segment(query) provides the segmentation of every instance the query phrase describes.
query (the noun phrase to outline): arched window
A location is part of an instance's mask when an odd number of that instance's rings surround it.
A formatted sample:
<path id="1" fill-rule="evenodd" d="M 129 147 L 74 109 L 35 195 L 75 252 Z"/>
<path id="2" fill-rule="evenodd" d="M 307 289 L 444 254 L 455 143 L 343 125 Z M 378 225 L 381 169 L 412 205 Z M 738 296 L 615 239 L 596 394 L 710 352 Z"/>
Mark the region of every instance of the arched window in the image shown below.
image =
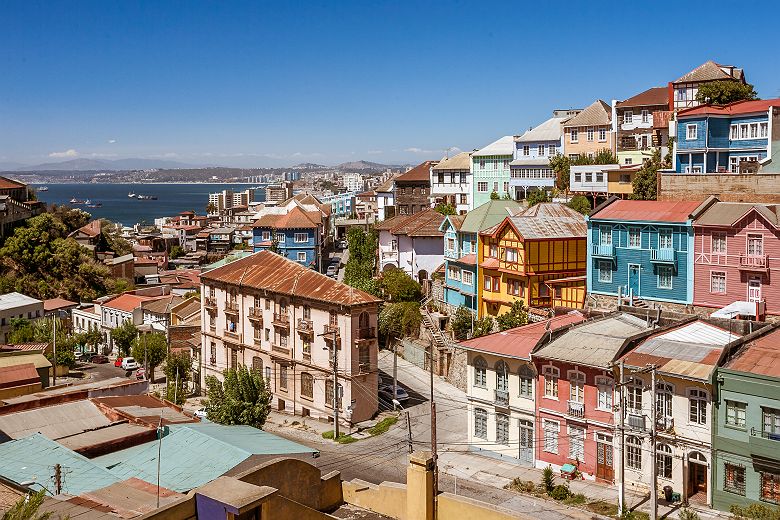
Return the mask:
<path id="1" fill-rule="evenodd" d="M 526 364 L 522 364 L 518 372 L 519 378 L 519 393 L 520 397 L 533 398 L 533 389 L 535 377 L 535 374 L 532 368 Z"/>
<path id="2" fill-rule="evenodd" d="M 656 447 L 656 463 L 658 476 L 668 479 L 672 479 L 672 449 L 668 445 L 659 443 Z"/>
<path id="3" fill-rule="evenodd" d="M 626 439 L 626 466 L 631 469 L 641 470 L 642 453 L 641 440 L 635 436 L 628 436 Z"/>
<path id="4" fill-rule="evenodd" d="M 509 369 L 508 365 L 503 361 L 498 361 L 495 366 L 496 378 L 496 389 L 499 391 L 508 391 L 508 387 Z"/>
<path id="5" fill-rule="evenodd" d="M 365 311 L 360 313 L 358 323 L 359 321 L 359 328 L 364 329 L 369 327 L 370 325 L 369 316 L 368 312 L 365 312 Z"/>
<path id="6" fill-rule="evenodd" d="M 484 388 L 486 387 L 486 374 L 487 364 L 483 357 L 477 357 L 474 361 L 474 386 Z"/>
<path id="7" fill-rule="evenodd" d="M 300 392 L 302 397 L 313 399 L 313 388 L 314 378 L 310 373 L 304 372 L 301 375 L 301 388 Z"/>
<path id="8" fill-rule="evenodd" d="M 481 408 L 475 408 L 474 413 L 474 436 L 480 438 L 487 439 L 487 411 Z"/>
<path id="9" fill-rule="evenodd" d="M 690 453 L 688 457 L 689 461 L 705 465 L 707 464 L 707 460 L 705 456 L 701 453 L 697 451 L 695 451 Z"/>

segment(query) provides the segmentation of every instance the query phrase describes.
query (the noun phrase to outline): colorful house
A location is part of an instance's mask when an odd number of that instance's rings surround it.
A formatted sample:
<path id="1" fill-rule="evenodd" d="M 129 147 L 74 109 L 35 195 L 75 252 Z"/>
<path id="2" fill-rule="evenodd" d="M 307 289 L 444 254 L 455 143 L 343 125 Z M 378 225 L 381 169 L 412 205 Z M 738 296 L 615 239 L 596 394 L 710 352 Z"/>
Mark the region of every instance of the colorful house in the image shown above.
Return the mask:
<path id="1" fill-rule="evenodd" d="M 430 192 L 431 186 L 430 169 L 438 163 L 438 161 L 426 161 L 405 172 L 394 179 L 394 201 L 399 215 L 409 215 L 420 212 L 430 208 Z"/>
<path id="2" fill-rule="evenodd" d="M 647 334 L 652 328 L 647 321 L 625 313 L 615 313 L 571 326 L 561 334 L 552 334 L 552 341 L 534 349 L 531 354 L 537 375 L 536 400 L 537 434 L 536 467 L 543 468 L 550 464 L 556 471 L 568 464 L 577 468 L 585 478 L 612 482 L 615 475 L 614 450 L 614 380 L 612 364 L 629 349 L 633 342 Z"/>
<path id="3" fill-rule="evenodd" d="M 605 165 L 570 165 L 570 193 L 587 196 L 594 201 L 594 206 L 612 196 L 623 198 L 628 198 L 633 192 L 633 180 L 641 165 L 603 164 Z"/>
<path id="4" fill-rule="evenodd" d="M 495 192 L 500 198 L 510 193 L 510 163 L 513 158 L 515 148 L 513 136 L 505 136 L 471 154 L 471 163 L 473 194 L 473 207 L 478 207 L 491 199 L 491 194 Z"/>
<path id="5" fill-rule="evenodd" d="M 562 279 L 581 276 L 585 273 L 587 229 L 583 215 L 562 204 L 554 203 L 542 203 L 531 207 L 512 217 L 506 217 L 503 221 L 479 234 L 480 244 L 478 253 L 479 271 L 479 316 L 497 316 L 507 311 L 515 300 L 523 300 L 527 306 L 547 308 L 552 307 L 553 298 L 562 299 L 564 285 L 556 285 L 552 295 L 549 283 Z M 577 298 L 563 302 L 565 307 L 581 308 L 584 302 L 583 278 L 567 282 L 581 287 L 579 291 L 566 292 Z"/>
<path id="6" fill-rule="evenodd" d="M 615 118 L 617 133 L 616 140 L 618 164 L 623 165 L 640 165 L 647 159 L 651 157 L 655 150 L 660 149 L 662 157 L 668 153 L 669 119 L 668 99 L 669 95 L 668 87 L 654 87 L 622 101 L 615 103 Z"/>
<path id="7" fill-rule="evenodd" d="M 700 104 L 696 99 L 700 85 L 716 81 L 730 81 L 746 83 L 743 69 L 730 65 L 722 65 L 709 60 L 676 80 L 669 83 L 668 88 L 670 92 L 669 101 L 669 110 L 680 110 L 695 107 Z"/>
<path id="8" fill-rule="evenodd" d="M 593 157 L 600 151 L 606 149 L 614 153 L 615 149 L 614 136 L 612 121 L 612 107 L 602 100 L 597 100 L 580 112 L 563 123 L 563 153 L 573 159 L 584 156 Z"/>
<path id="9" fill-rule="evenodd" d="M 379 234 L 378 240 L 379 244 L 378 253 L 379 267 L 382 271 L 394 267 L 403 270 L 421 283 L 425 282 L 443 263 L 444 242 L 441 227 L 445 217 L 430 207 L 422 211 L 408 215 L 400 214 L 375 225 L 375 229 Z"/>
<path id="10" fill-rule="evenodd" d="M 430 168 L 430 193 L 431 205 L 434 207 L 440 204 L 451 205 L 458 214 L 464 214 L 473 208 L 472 201 L 473 194 L 471 168 L 471 154 L 467 152 L 462 152 L 452 157 L 444 159 Z"/>
<path id="11" fill-rule="evenodd" d="M 682 201 L 643 201 L 611 199 L 595 209 L 587 219 L 588 254 L 587 269 L 587 290 L 590 295 L 622 296 L 632 296 L 634 300 L 640 299 L 678 304 L 691 304 L 693 300 L 693 250 L 694 246 L 693 219 L 702 202 Z"/>
<path id="12" fill-rule="evenodd" d="M 711 474 L 714 487 L 712 507 L 727 512 L 731 505 L 747 506 L 759 504 L 775 509 L 780 502 L 780 405 L 780 330 L 774 325 L 745 337 L 742 347 L 718 368 L 711 383 L 718 389 L 714 396 L 713 432 L 712 443 L 714 454 Z"/>
<path id="13" fill-rule="evenodd" d="M 780 119 L 780 99 L 741 101 L 722 106 L 704 105 L 678 112 L 676 123 L 675 156 L 675 172 L 680 173 L 755 173 L 763 162 L 771 157 L 770 137 L 772 124 Z"/>
<path id="14" fill-rule="evenodd" d="M 770 274 L 780 268 L 780 205 L 721 202 L 717 201 L 694 220 L 694 305 L 727 310 L 733 308 L 753 318 L 761 318 L 765 313 L 780 314 L 780 287 Z"/>
<path id="15" fill-rule="evenodd" d="M 518 202 L 511 200 L 492 200 L 462 216 L 449 216 L 444 219 L 440 228 L 444 235 L 445 282 L 444 301 L 453 309 L 463 306 L 477 313 L 478 276 L 477 269 L 477 249 L 478 233 L 499 223 L 506 217 L 521 210 L 523 206 Z"/>
<path id="16" fill-rule="evenodd" d="M 531 351 L 545 341 L 551 332 L 586 319 L 578 310 L 546 320 L 461 342 L 458 347 L 467 352 L 468 374 L 467 388 L 468 408 L 468 442 L 471 450 L 533 467 L 535 463 L 537 421 L 536 417 L 537 373 L 530 356 Z"/>
<path id="17" fill-rule="evenodd" d="M 323 225 L 319 211 L 306 211 L 298 205 L 293 205 L 286 214 L 268 213 L 262 216 L 253 224 L 254 246 L 254 252 L 273 249 L 283 256 L 302 265 L 316 269 L 320 268 L 322 248 L 321 238 Z"/>

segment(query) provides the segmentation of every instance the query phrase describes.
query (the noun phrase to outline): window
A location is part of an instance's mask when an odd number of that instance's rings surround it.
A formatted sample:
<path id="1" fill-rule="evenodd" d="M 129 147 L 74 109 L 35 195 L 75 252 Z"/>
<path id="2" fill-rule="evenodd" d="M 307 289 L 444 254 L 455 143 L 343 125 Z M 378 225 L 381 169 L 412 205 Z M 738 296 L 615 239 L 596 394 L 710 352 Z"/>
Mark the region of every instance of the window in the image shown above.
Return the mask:
<path id="1" fill-rule="evenodd" d="M 518 374 L 519 378 L 519 396 L 531 399 L 533 398 L 533 389 L 535 377 L 534 372 L 528 365 L 522 365 L 519 370 Z"/>
<path id="2" fill-rule="evenodd" d="M 758 137 L 758 124 L 756 123 L 752 123 L 751 122 L 749 132 L 751 140 L 752 139 L 754 139 Z"/>
<path id="3" fill-rule="evenodd" d="M 657 287 L 660 289 L 673 289 L 673 268 L 670 266 L 658 266 L 658 280 Z"/>
<path id="4" fill-rule="evenodd" d="M 448 276 L 450 280 L 456 281 L 460 281 L 461 275 L 461 271 L 458 267 L 452 266 L 450 266 L 448 270 Z"/>
<path id="5" fill-rule="evenodd" d="M 733 463 L 725 462 L 724 465 L 724 490 L 733 493 L 745 496 L 745 466 L 739 465 Z"/>
<path id="6" fill-rule="evenodd" d="M 608 260 L 599 260 L 597 266 L 598 264 L 598 278 L 599 282 L 606 283 L 612 283 L 612 262 Z"/>
<path id="7" fill-rule="evenodd" d="M 484 276 L 483 289 L 486 291 L 490 292 L 492 289 L 492 280 L 490 276 Z"/>
<path id="8" fill-rule="evenodd" d="M 569 400 L 575 402 L 582 403 L 584 402 L 584 398 L 585 374 L 577 371 L 569 371 L 568 376 L 570 388 Z"/>
<path id="9" fill-rule="evenodd" d="M 486 388 L 486 380 L 487 364 L 483 357 L 477 357 L 474 361 L 474 387 Z"/>
<path id="10" fill-rule="evenodd" d="M 210 365 L 215 366 L 216 364 L 216 355 L 217 349 L 216 345 L 213 341 L 210 346 Z"/>
<path id="11" fill-rule="evenodd" d="M 761 472 L 760 477 L 760 500 L 763 501 L 777 504 L 780 503 L 780 474 L 765 472 Z"/>
<path id="12" fill-rule="evenodd" d="M 747 234 L 747 254 L 750 256 L 759 256 L 763 255 L 763 239 L 762 235 L 752 234 Z"/>
<path id="13" fill-rule="evenodd" d="M 672 231 L 669 229 L 659 229 L 658 234 L 659 232 L 659 249 L 669 249 L 673 248 L 673 240 Z"/>
<path id="14" fill-rule="evenodd" d="M 285 365 L 278 365 L 279 367 L 279 387 L 286 390 L 287 388 L 287 366 Z"/>
<path id="15" fill-rule="evenodd" d="M 325 381 L 325 402 L 326 406 L 332 408 L 333 406 L 334 397 L 337 397 L 338 401 L 337 403 L 339 408 L 341 408 L 342 402 L 343 392 L 343 388 L 341 384 L 338 384 L 337 391 L 337 396 L 334 396 L 334 390 L 333 381 L 334 380 L 330 379 Z"/>
<path id="16" fill-rule="evenodd" d="M 575 182 L 580 183 L 582 182 L 582 176 L 581 172 L 575 172 L 574 176 Z"/>
<path id="17" fill-rule="evenodd" d="M 656 463 L 658 476 L 663 478 L 670 479 L 672 478 L 672 450 L 667 444 L 658 444 L 656 448 Z"/>
<path id="18" fill-rule="evenodd" d="M 494 368 L 496 376 L 496 389 L 499 391 L 508 391 L 509 368 L 504 361 L 500 361 L 496 363 Z"/>
<path id="19" fill-rule="evenodd" d="M 460 184 L 466 184 L 467 182 L 467 173 L 463 172 L 461 172 L 459 176 L 459 180 Z M 462 198 L 461 202 L 465 204 L 465 195 L 462 195 Z"/>
<path id="20" fill-rule="evenodd" d="M 626 384 L 626 405 L 629 410 L 634 413 L 641 413 L 642 407 L 643 384 L 641 379 L 637 378 L 630 378 Z"/>
<path id="21" fill-rule="evenodd" d="M 590 127 L 589 126 L 586 133 L 588 142 L 592 142 L 594 139 L 594 128 Z"/>
<path id="22" fill-rule="evenodd" d="M 575 460 L 582 462 L 584 458 L 584 442 L 585 434 L 583 428 L 570 426 L 568 429 L 569 437 L 569 458 Z"/>
<path id="23" fill-rule="evenodd" d="M 698 128 L 696 124 L 687 124 L 686 127 L 686 140 L 696 140 L 697 138 L 697 128 Z"/>
<path id="24" fill-rule="evenodd" d="M 509 417 L 504 414 L 496 413 L 496 443 L 508 446 L 509 444 Z"/>
<path id="25" fill-rule="evenodd" d="M 304 243 L 308 242 L 308 235 L 305 233 L 295 233 L 294 237 L 294 241 L 297 243 Z"/>
<path id="26" fill-rule="evenodd" d="M 262 240 L 265 241 L 269 241 L 270 239 L 270 231 L 263 231 L 262 234 Z"/>
<path id="27" fill-rule="evenodd" d="M 556 145 L 552 144 L 548 145 L 548 154 L 549 156 L 553 156 L 556 155 L 557 151 L 557 149 Z"/>
<path id="28" fill-rule="evenodd" d="M 546 366 L 543 368 L 544 382 L 545 385 L 544 390 L 544 396 L 557 399 L 558 397 L 558 381 L 560 372 L 558 368 L 550 366 Z"/>
<path id="29" fill-rule="evenodd" d="M 238 353 L 236 349 L 231 348 L 230 351 L 230 367 L 234 369 L 239 367 L 238 366 Z"/>
<path id="30" fill-rule="evenodd" d="M 474 436 L 478 438 L 487 439 L 487 411 L 481 408 L 475 408 L 474 413 Z"/>
<path id="31" fill-rule="evenodd" d="M 631 184 L 631 175 L 629 174 L 620 174 L 619 179 L 619 183 L 622 184 Z"/>
<path id="32" fill-rule="evenodd" d="M 496 244 L 490 244 L 489 249 L 489 256 L 492 258 L 497 258 L 498 256 L 498 248 Z"/>
<path id="33" fill-rule="evenodd" d="M 595 378 L 598 393 L 597 400 L 597 408 L 604 410 L 612 411 L 613 399 L 613 380 L 610 378 L 599 376 Z"/>
<path id="34" fill-rule="evenodd" d="M 604 173 L 602 172 L 596 172 L 596 182 L 599 183 L 603 183 L 604 181 Z"/>
<path id="35" fill-rule="evenodd" d="M 530 146 L 528 145 L 524 145 L 523 148 L 523 155 L 525 156 L 529 156 L 530 154 Z"/>
<path id="36" fill-rule="evenodd" d="M 469 285 L 470 287 L 473 283 L 473 273 L 469 271 L 464 270 L 463 272 L 462 270 L 462 283 L 465 285 Z"/>
<path id="37" fill-rule="evenodd" d="M 284 233 L 277 233 L 276 236 L 276 241 L 280 244 L 284 244 L 285 242 L 285 237 Z"/>
<path id="38" fill-rule="evenodd" d="M 482 192 L 484 193 L 488 191 L 488 183 L 485 181 L 479 181 L 477 184 L 477 190 L 478 192 Z"/>
<path id="39" fill-rule="evenodd" d="M 516 296 L 521 296 L 521 284 L 519 280 L 507 280 L 507 291 L 509 295 Z"/>
<path id="40" fill-rule="evenodd" d="M 313 399 L 313 385 L 314 379 L 312 375 L 304 371 L 301 375 L 301 383 L 300 396 L 306 398 Z"/>
<path id="41" fill-rule="evenodd" d="M 577 143 L 578 141 L 578 129 L 573 127 L 570 131 L 570 139 L 571 143 Z"/>
<path id="42" fill-rule="evenodd" d="M 628 232 L 628 244 L 630 248 L 641 248 L 641 232 L 640 228 L 636 227 L 629 227 Z"/>
<path id="43" fill-rule="evenodd" d="M 598 132 L 599 134 L 598 140 L 601 142 L 605 142 L 607 140 L 606 135 L 606 129 L 604 128 L 600 128 Z"/>
<path id="44" fill-rule="evenodd" d="M 269 392 L 270 390 L 270 383 L 272 375 L 270 366 L 266 366 L 265 369 L 265 378 L 268 382 L 269 386 Z"/>
<path id="45" fill-rule="evenodd" d="M 665 383 L 656 383 L 656 416 L 660 419 L 672 417 L 672 401 L 673 389 L 672 385 Z"/>
<path id="46" fill-rule="evenodd" d="M 612 245 L 612 227 L 603 225 L 599 227 L 600 241 L 600 245 Z"/>
<path id="47" fill-rule="evenodd" d="M 628 436 L 626 439 L 626 466 L 631 469 L 637 470 L 641 470 L 642 452 L 641 442 L 640 439 L 634 436 Z"/>
<path id="48" fill-rule="evenodd" d="M 763 436 L 775 440 L 780 440 L 780 410 L 773 408 L 762 407 L 762 430 Z"/>
<path id="49" fill-rule="evenodd" d="M 311 341 L 306 339 L 302 341 L 302 353 L 304 357 L 304 359 L 310 359 L 311 357 Z"/>
<path id="50" fill-rule="evenodd" d="M 539 144 L 541 145 L 538 145 L 538 154 L 539 156 L 543 156 L 545 152 L 545 147 L 543 144 Z"/>
<path id="51" fill-rule="evenodd" d="M 629 111 L 628 111 L 624 113 L 624 124 L 632 124 L 633 122 L 633 112 Z"/>
<path id="52" fill-rule="evenodd" d="M 503 191 L 504 193 L 508 193 L 509 191 L 509 182 L 504 182 L 503 185 Z"/>
<path id="53" fill-rule="evenodd" d="M 633 161 L 632 158 L 625 158 L 624 163 L 626 165 L 632 165 Z"/>
<path id="54" fill-rule="evenodd" d="M 509 262 L 516 263 L 518 258 L 518 253 L 517 249 L 513 248 L 507 248 L 505 249 L 505 253 L 506 261 Z"/>
<path id="55" fill-rule="evenodd" d="M 493 185 L 493 190 L 494 192 L 498 192 L 499 186 L 499 182 L 494 182 Z"/>
<path id="56" fill-rule="evenodd" d="M 689 420 L 691 423 L 705 425 L 707 421 L 707 392 L 699 389 L 689 389 Z"/>
<path id="57" fill-rule="evenodd" d="M 265 341 L 270 341 L 270 328 L 266 328 L 264 329 L 265 333 L 264 335 L 265 337 Z"/>
<path id="58" fill-rule="evenodd" d="M 483 169 L 485 168 L 486 163 L 484 159 L 480 159 L 479 162 L 479 167 Z"/>
<path id="59" fill-rule="evenodd" d="M 726 273 L 719 271 L 711 271 L 710 288 L 710 293 L 725 294 L 726 292 Z"/>
<path id="60" fill-rule="evenodd" d="M 544 444 L 544 451 L 550 453 L 558 453 L 558 448 L 559 424 L 556 422 L 548 420 L 543 420 Z"/>
<path id="61" fill-rule="evenodd" d="M 649 123 L 650 114 L 648 109 L 643 109 L 641 112 L 641 120 L 643 124 L 645 124 Z"/>
<path id="62" fill-rule="evenodd" d="M 764 138 L 768 137 L 768 123 L 764 122 L 760 123 L 759 124 L 759 136 L 760 138 Z"/>
<path id="63" fill-rule="evenodd" d="M 726 410 L 725 425 L 744 429 L 746 426 L 746 403 L 728 400 L 726 400 Z"/>
<path id="64" fill-rule="evenodd" d="M 730 126 L 730 140 L 735 140 L 739 139 L 739 125 L 737 124 L 733 124 L 731 125 Z"/>
<path id="65" fill-rule="evenodd" d="M 713 233 L 711 240 L 711 253 L 716 254 L 726 254 L 726 233 Z"/>
<path id="66" fill-rule="evenodd" d="M 306 252 L 297 252 L 297 261 L 300 262 L 306 262 L 307 258 Z"/>

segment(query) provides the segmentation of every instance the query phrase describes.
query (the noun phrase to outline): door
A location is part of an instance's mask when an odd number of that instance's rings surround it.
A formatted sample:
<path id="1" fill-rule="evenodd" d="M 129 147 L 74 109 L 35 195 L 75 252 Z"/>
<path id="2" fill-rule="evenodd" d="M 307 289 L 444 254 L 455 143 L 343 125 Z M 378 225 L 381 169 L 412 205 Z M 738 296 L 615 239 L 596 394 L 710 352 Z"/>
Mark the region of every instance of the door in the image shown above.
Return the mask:
<path id="1" fill-rule="evenodd" d="M 628 293 L 630 294 L 633 292 L 634 297 L 638 297 L 640 293 L 640 266 L 636 264 L 629 264 L 628 269 Z"/>
<path id="2" fill-rule="evenodd" d="M 693 497 L 699 493 L 701 493 L 706 499 L 707 493 L 707 478 L 708 468 L 706 459 L 700 452 L 692 452 L 689 456 L 688 498 Z"/>
<path id="3" fill-rule="evenodd" d="M 597 444 L 596 442 L 597 452 L 596 478 L 611 482 L 614 478 L 613 459 L 613 449 L 610 437 L 602 434 L 597 435 Z"/>
<path id="4" fill-rule="evenodd" d="M 521 463 L 530 465 L 534 465 L 534 454 L 533 450 L 534 446 L 533 442 L 534 432 L 533 421 L 521 420 L 519 422 L 520 426 L 519 437 L 519 452 L 518 457 Z"/>
<path id="5" fill-rule="evenodd" d="M 760 278 L 754 277 L 749 279 L 748 284 L 748 302 L 761 302 L 761 282 Z"/>

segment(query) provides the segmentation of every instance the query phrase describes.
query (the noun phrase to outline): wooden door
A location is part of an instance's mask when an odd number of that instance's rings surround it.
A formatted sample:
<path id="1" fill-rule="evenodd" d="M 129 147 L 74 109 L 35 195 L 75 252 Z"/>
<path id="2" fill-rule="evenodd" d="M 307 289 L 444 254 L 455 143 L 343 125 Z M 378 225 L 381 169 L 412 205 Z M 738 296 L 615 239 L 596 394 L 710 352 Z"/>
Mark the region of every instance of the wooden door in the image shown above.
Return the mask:
<path id="1" fill-rule="evenodd" d="M 597 442 L 597 455 L 596 478 L 611 482 L 614 478 L 613 459 L 613 449 L 611 443 L 601 442 Z"/>
<path id="2" fill-rule="evenodd" d="M 699 493 L 706 495 L 707 493 L 707 468 L 706 464 L 702 464 L 691 461 L 689 463 L 689 485 L 688 496 L 691 497 Z"/>

